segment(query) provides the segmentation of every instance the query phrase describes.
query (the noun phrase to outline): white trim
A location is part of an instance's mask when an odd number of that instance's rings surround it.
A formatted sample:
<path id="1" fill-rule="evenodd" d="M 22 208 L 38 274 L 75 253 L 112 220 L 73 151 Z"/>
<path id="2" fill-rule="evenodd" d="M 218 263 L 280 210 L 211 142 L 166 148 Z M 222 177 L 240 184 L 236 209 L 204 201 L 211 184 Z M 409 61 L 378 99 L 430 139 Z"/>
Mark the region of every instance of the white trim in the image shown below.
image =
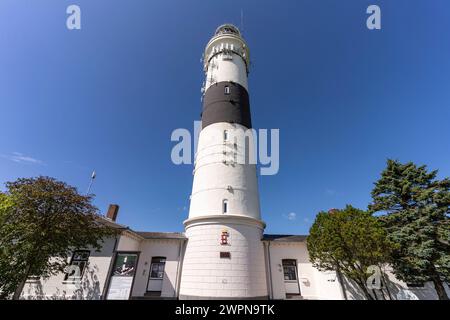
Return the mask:
<path id="1" fill-rule="evenodd" d="M 188 219 L 183 222 L 186 230 L 189 228 L 200 225 L 204 225 L 213 224 L 215 225 L 224 223 L 225 224 L 233 224 L 253 226 L 263 230 L 266 225 L 264 221 L 255 219 L 247 216 L 242 215 L 230 214 L 225 215 L 217 215 L 201 216 Z"/>

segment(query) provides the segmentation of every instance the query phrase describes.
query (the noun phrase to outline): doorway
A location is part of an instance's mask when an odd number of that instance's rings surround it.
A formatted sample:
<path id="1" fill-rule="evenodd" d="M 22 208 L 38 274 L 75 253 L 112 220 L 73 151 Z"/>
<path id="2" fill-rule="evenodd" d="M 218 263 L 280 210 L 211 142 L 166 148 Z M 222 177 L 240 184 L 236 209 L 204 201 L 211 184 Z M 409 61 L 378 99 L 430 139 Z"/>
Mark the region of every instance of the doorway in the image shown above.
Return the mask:
<path id="1" fill-rule="evenodd" d="M 166 257 L 153 257 L 151 261 L 149 276 L 147 287 L 147 291 L 148 293 L 152 293 L 156 295 L 160 295 L 161 294 L 164 276 L 164 272 L 166 260 Z"/>
<path id="2" fill-rule="evenodd" d="M 298 277 L 297 263 L 295 259 L 283 259 L 282 262 L 284 278 L 285 289 L 286 295 L 300 295 L 301 293 L 299 284 Z"/>

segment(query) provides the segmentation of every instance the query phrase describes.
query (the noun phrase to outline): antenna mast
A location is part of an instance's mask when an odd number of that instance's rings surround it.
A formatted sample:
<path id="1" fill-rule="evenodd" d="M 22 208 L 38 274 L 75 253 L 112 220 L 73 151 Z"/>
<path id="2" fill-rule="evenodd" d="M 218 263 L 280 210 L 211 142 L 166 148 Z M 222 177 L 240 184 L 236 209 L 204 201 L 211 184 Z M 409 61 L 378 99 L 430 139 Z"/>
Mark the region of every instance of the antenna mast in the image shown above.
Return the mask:
<path id="1" fill-rule="evenodd" d="M 241 23 L 240 30 L 241 34 L 243 34 L 244 28 L 244 13 L 242 7 L 241 9 Z"/>
<path id="2" fill-rule="evenodd" d="M 95 170 L 94 170 L 91 175 L 91 177 L 89 185 L 87 190 L 86 195 L 89 195 L 89 193 L 91 189 L 93 182 L 96 176 L 96 174 Z"/>

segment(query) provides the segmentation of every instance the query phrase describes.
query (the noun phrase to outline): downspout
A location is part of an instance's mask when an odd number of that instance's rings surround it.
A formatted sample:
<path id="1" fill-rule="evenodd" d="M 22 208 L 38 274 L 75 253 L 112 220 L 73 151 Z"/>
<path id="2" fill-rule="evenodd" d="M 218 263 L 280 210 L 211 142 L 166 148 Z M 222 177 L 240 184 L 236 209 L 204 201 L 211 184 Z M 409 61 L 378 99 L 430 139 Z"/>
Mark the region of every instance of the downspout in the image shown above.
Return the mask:
<path id="1" fill-rule="evenodd" d="M 119 240 L 121 234 L 117 235 L 116 235 L 110 263 L 106 278 L 102 293 L 100 300 L 106 300 L 106 297 L 107 291 L 109 287 L 111 276 L 112 271 L 115 258 L 115 253 L 116 253 Z"/>
<path id="2" fill-rule="evenodd" d="M 265 273 L 266 283 L 266 287 L 268 295 L 268 299 L 270 299 L 271 295 L 270 284 L 269 267 L 268 258 L 267 247 L 267 243 L 264 241 L 262 241 L 263 245 L 264 259 Z"/>
<path id="3" fill-rule="evenodd" d="M 272 299 L 273 299 L 273 289 L 272 276 L 271 263 L 270 246 L 270 242 L 269 240 L 267 248 L 268 254 L 269 273 L 270 290 L 270 294 L 269 298 Z"/>
<path id="4" fill-rule="evenodd" d="M 182 267 L 184 256 L 184 252 L 186 239 L 181 240 L 179 246 L 179 251 L 178 256 L 179 258 L 177 266 L 175 286 L 174 294 L 174 298 L 178 298 L 179 297 L 179 293 L 181 276 Z"/>

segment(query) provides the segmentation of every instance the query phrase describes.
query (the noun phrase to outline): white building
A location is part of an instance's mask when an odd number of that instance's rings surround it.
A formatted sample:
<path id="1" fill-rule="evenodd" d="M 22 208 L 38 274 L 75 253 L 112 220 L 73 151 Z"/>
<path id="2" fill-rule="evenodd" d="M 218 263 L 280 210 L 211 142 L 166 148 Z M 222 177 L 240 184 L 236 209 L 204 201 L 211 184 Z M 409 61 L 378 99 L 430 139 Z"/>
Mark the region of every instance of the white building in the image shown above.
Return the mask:
<path id="1" fill-rule="evenodd" d="M 186 244 L 189 239 L 182 233 L 137 232 L 114 222 L 118 207 L 111 206 L 106 218 L 101 218 L 104 222 L 121 230 L 120 234 L 115 238 L 106 240 L 102 251 L 86 250 L 75 251 L 70 260 L 71 265 L 79 266 L 80 274 L 69 276 L 63 273 L 44 279 L 28 279 L 22 294 L 23 299 L 183 299 L 180 280 L 185 269 Z M 344 299 L 344 289 L 348 299 L 365 299 L 357 287 L 346 281 L 343 288 L 334 272 L 321 272 L 314 268 L 309 260 L 306 244 L 306 236 L 296 235 L 265 235 L 259 241 L 263 247 L 262 258 L 263 279 L 259 279 L 258 283 L 265 282 L 267 293 L 266 299 Z M 197 269 L 192 276 L 198 283 L 196 296 L 205 299 L 216 298 L 210 292 L 220 284 L 229 294 L 225 299 L 242 298 L 235 296 L 235 292 L 242 293 L 248 286 L 252 291 L 252 286 L 244 277 L 236 279 L 232 264 L 223 264 L 219 262 L 215 266 L 217 274 L 213 275 L 209 272 L 210 265 Z M 388 273 L 389 277 L 388 282 L 389 292 L 394 299 L 437 299 L 437 295 L 431 283 L 427 283 L 424 287 L 409 287 Z M 223 249 L 220 234 L 208 244 L 215 248 L 218 255 Z M 234 251 L 230 250 L 232 256 L 225 261 L 234 261 Z M 388 292 L 383 288 L 383 293 L 388 300 Z M 211 289 L 205 288 L 205 283 L 211 284 Z M 229 250 L 234 245 L 230 239 Z M 381 298 L 381 291 L 377 290 L 378 297 Z"/>
<path id="2" fill-rule="evenodd" d="M 208 43 L 204 53 L 204 69 L 206 77 L 203 92 L 202 128 L 195 158 L 194 177 L 188 220 L 184 221 L 185 233 L 136 232 L 115 222 L 119 206 L 112 205 L 103 221 L 121 230 L 121 234 L 115 239 L 108 239 L 99 253 L 88 250 L 75 251 L 70 261 L 71 267 L 67 274 L 62 274 L 45 279 L 29 279 L 22 293 L 24 298 L 83 299 L 149 299 L 153 298 L 182 299 L 283 299 L 290 298 L 313 299 L 362 299 L 363 295 L 351 282 L 339 283 L 335 272 L 321 272 L 314 268 L 309 260 L 305 236 L 264 235 L 265 224 L 261 218 L 255 163 L 250 162 L 251 152 L 246 146 L 246 136 L 252 146 L 251 121 L 247 76 L 249 69 L 249 49 L 237 28 L 231 25 L 221 25 Z M 436 299 L 437 295 L 430 284 L 420 288 L 410 288 L 390 275 L 388 289 L 379 290 L 378 294 L 398 298 Z"/>

